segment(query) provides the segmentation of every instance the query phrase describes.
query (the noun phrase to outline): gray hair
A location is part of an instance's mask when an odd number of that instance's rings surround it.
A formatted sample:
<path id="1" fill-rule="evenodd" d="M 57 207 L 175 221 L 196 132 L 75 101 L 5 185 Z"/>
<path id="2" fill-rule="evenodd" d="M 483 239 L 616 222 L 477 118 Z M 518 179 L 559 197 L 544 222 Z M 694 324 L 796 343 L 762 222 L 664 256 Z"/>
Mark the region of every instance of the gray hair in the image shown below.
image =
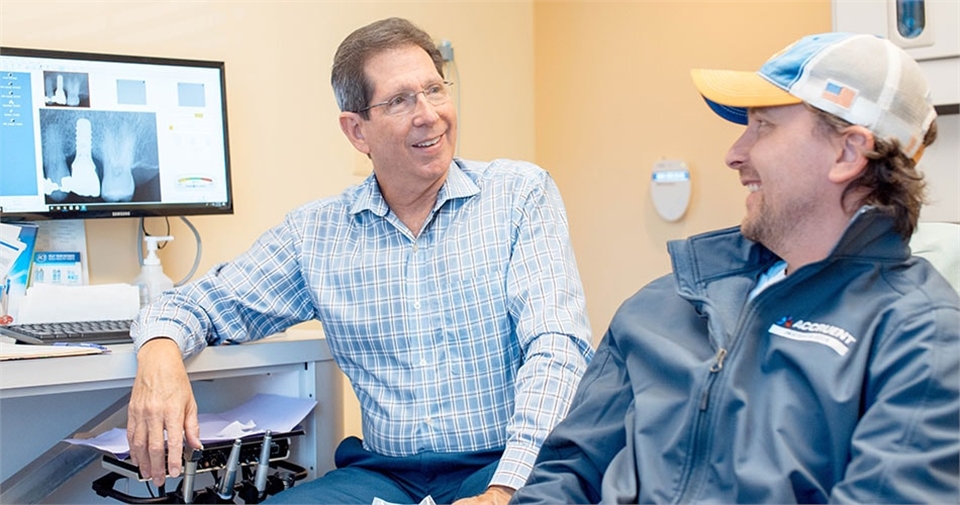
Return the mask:
<path id="1" fill-rule="evenodd" d="M 375 22 L 355 30 L 342 41 L 335 55 L 331 75 L 331 82 L 340 111 L 358 112 L 364 119 L 369 119 L 368 111 L 359 112 L 368 105 L 372 97 L 373 89 L 364 71 L 367 61 L 374 56 L 386 50 L 409 46 L 421 47 L 431 57 L 439 74 L 443 77 L 443 58 L 430 35 L 406 19 L 392 17 Z"/>

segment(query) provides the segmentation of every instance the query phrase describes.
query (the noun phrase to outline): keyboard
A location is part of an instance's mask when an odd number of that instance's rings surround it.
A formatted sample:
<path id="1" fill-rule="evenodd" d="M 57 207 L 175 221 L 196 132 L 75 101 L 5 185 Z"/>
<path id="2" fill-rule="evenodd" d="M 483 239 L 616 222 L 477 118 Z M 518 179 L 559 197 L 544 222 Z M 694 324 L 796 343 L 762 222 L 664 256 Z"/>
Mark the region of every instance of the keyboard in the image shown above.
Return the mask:
<path id="1" fill-rule="evenodd" d="M 27 324 L 0 325 L 0 334 L 16 339 L 21 343 L 34 344 L 52 344 L 60 342 L 71 343 L 86 343 L 105 344 L 132 343 L 129 332 L 133 320 L 99 320 L 95 321 L 45 323 Z"/>

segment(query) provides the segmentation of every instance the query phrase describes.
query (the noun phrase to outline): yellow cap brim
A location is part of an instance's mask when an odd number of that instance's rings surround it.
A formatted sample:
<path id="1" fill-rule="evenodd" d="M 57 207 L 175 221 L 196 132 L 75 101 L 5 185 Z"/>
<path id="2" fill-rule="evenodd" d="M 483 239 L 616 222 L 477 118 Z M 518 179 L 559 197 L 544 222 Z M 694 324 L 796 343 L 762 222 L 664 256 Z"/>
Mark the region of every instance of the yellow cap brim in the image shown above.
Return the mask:
<path id="1" fill-rule="evenodd" d="M 724 106 L 744 108 L 777 106 L 801 103 L 802 100 L 792 95 L 768 81 L 755 72 L 701 69 L 692 69 L 691 74 L 694 84 L 703 97 L 713 102 Z"/>

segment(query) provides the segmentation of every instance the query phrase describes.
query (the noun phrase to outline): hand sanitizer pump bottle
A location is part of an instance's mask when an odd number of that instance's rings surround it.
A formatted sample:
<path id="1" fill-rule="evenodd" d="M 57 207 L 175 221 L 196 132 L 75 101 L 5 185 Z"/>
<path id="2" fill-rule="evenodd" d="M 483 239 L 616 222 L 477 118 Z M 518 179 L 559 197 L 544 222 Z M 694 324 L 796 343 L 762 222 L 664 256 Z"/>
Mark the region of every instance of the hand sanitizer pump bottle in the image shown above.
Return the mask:
<path id="1" fill-rule="evenodd" d="M 143 307 L 154 301 L 163 291 L 174 287 L 174 283 L 169 277 L 164 274 L 160 260 L 157 254 L 158 246 L 158 242 L 173 241 L 173 236 L 145 236 L 144 239 L 147 245 L 148 255 L 144 258 L 140 274 L 134 279 L 134 285 L 138 286 L 140 295 L 140 306 Z"/>

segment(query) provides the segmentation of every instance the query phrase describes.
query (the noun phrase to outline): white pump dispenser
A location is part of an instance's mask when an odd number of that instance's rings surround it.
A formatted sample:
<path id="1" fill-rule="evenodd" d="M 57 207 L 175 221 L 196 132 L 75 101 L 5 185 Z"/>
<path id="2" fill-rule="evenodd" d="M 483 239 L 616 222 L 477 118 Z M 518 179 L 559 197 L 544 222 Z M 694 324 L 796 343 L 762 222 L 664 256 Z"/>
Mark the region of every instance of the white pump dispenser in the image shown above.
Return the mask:
<path id="1" fill-rule="evenodd" d="M 140 274 L 134 279 L 134 285 L 139 286 L 140 298 L 140 306 L 142 307 L 154 301 L 163 291 L 174 287 L 174 283 L 169 277 L 164 274 L 160 260 L 156 253 L 158 249 L 158 243 L 161 242 L 171 241 L 175 238 L 171 236 L 145 236 L 144 241 L 146 242 L 148 252 L 147 257 L 143 259 L 143 263 Z"/>

